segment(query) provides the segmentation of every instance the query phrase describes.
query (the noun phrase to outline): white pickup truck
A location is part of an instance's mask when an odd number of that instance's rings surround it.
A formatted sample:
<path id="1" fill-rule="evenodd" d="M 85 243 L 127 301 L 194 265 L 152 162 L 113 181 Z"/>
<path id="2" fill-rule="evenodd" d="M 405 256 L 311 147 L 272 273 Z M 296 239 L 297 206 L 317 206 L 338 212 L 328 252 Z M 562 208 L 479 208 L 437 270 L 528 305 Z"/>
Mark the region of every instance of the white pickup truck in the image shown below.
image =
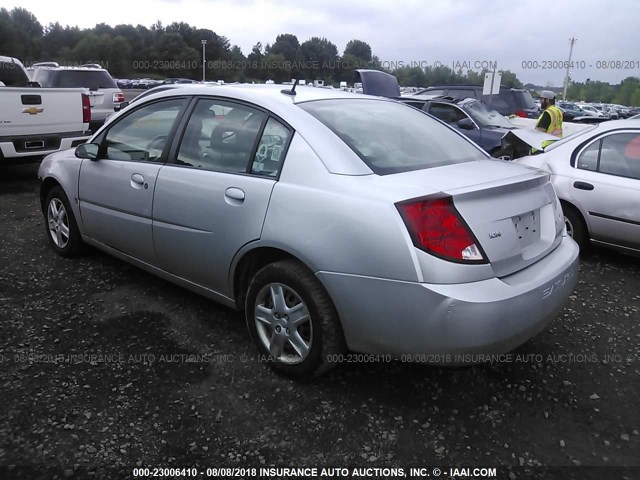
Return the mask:
<path id="1" fill-rule="evenodd" d="M 58 88 L 41 88 L 29 81 L 27 74 L 21 62 L 15 58 L 0 56 L 0 163 L 6 159 L 17 159 L 44 155 L 60 150 L 71 148 L 86 141 L 90 135 L 88 130 L 91 117 L 90 99 L 81 88 L 62 89 Z"/>

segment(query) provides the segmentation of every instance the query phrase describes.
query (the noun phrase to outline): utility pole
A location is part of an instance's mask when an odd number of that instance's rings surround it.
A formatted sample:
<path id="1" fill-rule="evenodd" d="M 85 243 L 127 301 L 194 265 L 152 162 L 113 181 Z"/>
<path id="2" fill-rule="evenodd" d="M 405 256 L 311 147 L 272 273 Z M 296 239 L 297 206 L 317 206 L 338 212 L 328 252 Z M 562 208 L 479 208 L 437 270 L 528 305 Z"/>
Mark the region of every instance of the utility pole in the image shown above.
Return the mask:
<path id="1" fill-rule="evenodd" d="M 207 42 L 208 41 L 203 39 L 202 41 L 201 39 L 202 49 L 202 81 L 204 84 L 205 80 L 205 71 L 206 61 L 205 50 Z"/>
<path id="2" fill-rule="evenodd" d="M 564 82 L 563 93 L 563 101 L 566 101 L 566 95 L 568 87 L 570 70 L 572 54 L 573 47 L 577 39 L 572 37 L 570 40 L 570 48 L 569 59 L 567 65 L 566 74 Z"/>

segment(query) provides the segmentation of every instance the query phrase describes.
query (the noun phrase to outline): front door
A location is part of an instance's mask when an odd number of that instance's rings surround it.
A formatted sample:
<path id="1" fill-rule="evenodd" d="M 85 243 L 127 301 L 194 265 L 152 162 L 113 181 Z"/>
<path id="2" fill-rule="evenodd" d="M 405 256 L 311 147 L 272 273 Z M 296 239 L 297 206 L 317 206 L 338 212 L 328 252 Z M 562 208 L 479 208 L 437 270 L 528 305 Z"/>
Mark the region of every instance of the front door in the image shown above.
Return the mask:
<path id="1" fill-rule="evenodd" d="M 153 263 L 154 257 L 151 223 L 153 195 L 158 174 L 163 164 L 163 154 L 174 125 L 185 103 L 185 99 L 172 99 L 147 104 L 116 121 L 99 139 L 98 159 L 92 160 L 85 159 L 82 163 L 79 179 L 79 202 L 81 215 L 86 234 L 97 241 L 148 263 Z"/>

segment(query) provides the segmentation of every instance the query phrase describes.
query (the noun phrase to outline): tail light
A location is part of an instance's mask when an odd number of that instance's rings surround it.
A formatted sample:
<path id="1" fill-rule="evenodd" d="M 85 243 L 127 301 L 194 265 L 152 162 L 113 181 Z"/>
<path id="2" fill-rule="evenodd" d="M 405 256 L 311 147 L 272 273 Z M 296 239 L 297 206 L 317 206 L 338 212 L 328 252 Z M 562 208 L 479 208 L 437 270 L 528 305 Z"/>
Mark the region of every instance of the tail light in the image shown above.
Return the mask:
<path id="1" fill-rule="evenodd" d="M 121 92 L 117 92 L 113 94 L 113 103 L 120 103 L 125 101 L 125 98 L 123 93 Z"/>
<path id="2" fill-rule="evenodd" d="M 454 206 L 451 197 L 446 197 L 430 200 L 425 199 L 403 202 L 396 205 L 406 225 L 415 246 L 420 249 L 443 259 L 461 263 L 487 263 L 486 257 L 473 234 Z"/>
<path id="3" fill-rule="evenodd" d="M 82 99 L 83 124 L 84 123 L 89 123 L 91 120 L 91 110 L 90 99 L 88 95 L 84 94 L 81 95 Z"/>
<path id="4" fill-rule="evenodd" d="M 515 115 L 522 118 L 528 118 L 527 112 L 526 112 L 523 110 L 519 110 L 515 112 Z"/>

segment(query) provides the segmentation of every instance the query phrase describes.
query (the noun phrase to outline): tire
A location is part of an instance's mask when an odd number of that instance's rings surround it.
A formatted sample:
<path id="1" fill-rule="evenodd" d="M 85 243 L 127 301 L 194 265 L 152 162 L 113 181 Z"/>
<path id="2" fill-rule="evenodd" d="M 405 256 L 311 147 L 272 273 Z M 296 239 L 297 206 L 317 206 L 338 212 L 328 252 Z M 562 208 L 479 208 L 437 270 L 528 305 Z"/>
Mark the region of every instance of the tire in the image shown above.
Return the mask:
<path id="1" fill-rule="evenodd" d="M 45 219 L 45 229 L 51 245 L 56 252 L 61 255 L 67 257 L 73 257 L 78 255 L 82 252 L 84 244 L 68 199 L 63 190 L 59 185 L 50 190 L 46 198 L 43 211 Z"/>
<path id="2" fill-rule="evenodd" d="M 579 246 L 582 253 L 586 252 L 589 246 L 589 239 L 586 225 L 582 216 L 576 208 L 570 205 L 563 203 L 562 206 L 564 214 L 565 224 L 568 235 L 572 237 Z"/>
<path id="3" fill-rule="evenodd" d="M 257 272 L 250 283 L 245 303 L 245 313 L 248 330 L 256 346 L 272 368 L 285 375 L 298 378 L 313 378 L 327 371 L 337 364 L 331 361 L 332 356 L 343 354 L 346 350 L 345 343 L 337 312 L 328 294 L 322 285 L 306 267 L 294 260 L 283 260 L 267 265 Z"/>

